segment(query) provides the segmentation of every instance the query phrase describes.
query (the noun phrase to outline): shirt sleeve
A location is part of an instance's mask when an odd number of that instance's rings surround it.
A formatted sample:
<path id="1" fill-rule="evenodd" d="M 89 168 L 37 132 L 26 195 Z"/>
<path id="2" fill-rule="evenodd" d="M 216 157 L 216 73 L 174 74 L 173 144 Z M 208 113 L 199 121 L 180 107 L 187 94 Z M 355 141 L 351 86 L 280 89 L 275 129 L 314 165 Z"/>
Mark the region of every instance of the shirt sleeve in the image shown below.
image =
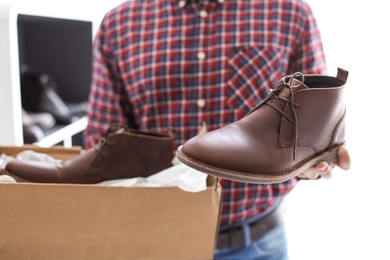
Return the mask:
<path id="1" fill-rule="evenodd" d="M 129 126 L 132 116 L 132 110 L 125 90 L 125 86 L 121 77 L 120 70 L 115 61 L 115 32 L 110 29 L 115 27 L 115 19 L 110 20 L 107 14 L 101 24 L 93 43 L 93 53 L 91 86 L 89 99 L 88 118 L 88 124 L 86 129 L 83 134 L 84 136 L 84 146 L 87 149 L 94 145 L 104 134 L 110 125 L 117 124 L 121 124 Z"/>
<path id="2" fill-rule="evenodd" d="M 292 74 L 296 72 L 300 72 L 308 74 L 327 74 L 326 62 L 324 53 L 323 49 L 323 45 L 318 25 L 311 8 L 306 2 L 302 2 L 302 19 L 298 24 L 298 31 L 296 38 L 295 45 L 293 46 L 294 50 L 289 63 L 289 74 Z"/>

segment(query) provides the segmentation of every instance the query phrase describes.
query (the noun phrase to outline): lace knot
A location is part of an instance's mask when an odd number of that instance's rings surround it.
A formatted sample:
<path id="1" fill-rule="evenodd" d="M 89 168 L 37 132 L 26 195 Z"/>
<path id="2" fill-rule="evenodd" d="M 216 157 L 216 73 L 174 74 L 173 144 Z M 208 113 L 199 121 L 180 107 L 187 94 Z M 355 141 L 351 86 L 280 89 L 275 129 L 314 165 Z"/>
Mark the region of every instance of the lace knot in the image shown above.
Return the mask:
<path id="1" fill-rule="evenodd" d="M 300 72 L 296 72 L 291 77 L 287 77 L 283 78 L 275 88 L 271 90 L 270 94 L 267 100 L 266 99 L 266 104 L 270 106 L 280 113 L 281 113 L 283 117 L 287 119 L 290 123 L 294 125 L 293 153 L 293 160 L 296 161 L 296 156 L 298 140 L 298 120 L 296 110 L 299 106 L 299 104 L 295 104 L 294 93 L 293 87 L 301 87 L 304 83 L 304 75 Z M 284 105 L 288 102 L 291 106 L 292 114 L 292 119 L 284 110 Z M 288 97 L 285 97 L 277 95 L 286 87 L 289 91 Z M 268 101 L 275 100 L 277 105 L 273 105 L 275 104 Z M 299 85 L 295 84 L 299 82 Z"/>

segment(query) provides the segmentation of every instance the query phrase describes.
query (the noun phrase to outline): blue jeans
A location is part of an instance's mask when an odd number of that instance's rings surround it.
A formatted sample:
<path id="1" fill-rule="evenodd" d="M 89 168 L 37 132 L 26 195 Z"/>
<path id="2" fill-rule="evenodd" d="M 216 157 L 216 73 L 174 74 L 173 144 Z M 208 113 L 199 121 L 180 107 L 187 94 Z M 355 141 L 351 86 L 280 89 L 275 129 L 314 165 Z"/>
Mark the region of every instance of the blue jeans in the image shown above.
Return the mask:
<path id="1" fill-rule="evenodd" d="M 271 230 L 259 239 L 244 247 L 230 248 L 225 248 L 216 250 L 214 257 L 215 260 L 249 260 L 253 259 L 260 260 L 288 260 L 287 240 L 285 230 L 285 224 L 281 224 Z"/>

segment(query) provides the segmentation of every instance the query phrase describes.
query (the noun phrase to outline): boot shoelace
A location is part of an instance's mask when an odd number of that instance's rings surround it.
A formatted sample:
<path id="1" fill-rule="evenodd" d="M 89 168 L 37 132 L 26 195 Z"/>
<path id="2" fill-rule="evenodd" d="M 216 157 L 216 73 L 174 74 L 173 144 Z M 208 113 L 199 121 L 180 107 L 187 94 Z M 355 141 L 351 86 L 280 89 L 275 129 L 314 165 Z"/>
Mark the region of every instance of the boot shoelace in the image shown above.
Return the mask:
<path id="1" fill-rule="evenodd" d="M 105 137 L 100 139 L 97 145 L 94 146 L 94 148 L 97 153 L 98 154 L 104 158 L 106 157 L 101 153 L 100 148 L 103 144 L 107 144 L 109 146 L 113 146 L 108 142 L 108 138 L 112 135 L 116 133 L 128 131 L 128 127 L 124 126 L 126 125 L 118 124 L 112 124 L 114 125 L 110 125 L 108 129 L 106 130 Z"/>
<path id="2" fill-rule="evenodd" d="M 301 72 L 297 72 L 290 77 L 288 81 L 284 78 L 276 87 L 275 89 L 271 89 L 271 92 L 267 99 L 265 103 L 273 108 L 280 113 L 291 123 L 294 125 L 294 134 L 293 147 L 294 145 L 293 154 L 293 160 L 296 161 L 296 155 L 298 139 L 298 120 L 295 108 L 298 106 L 295 103 L 294 96 L 293 87 L 299 87 L 303 85 L 304 80 L 304 76 Z M 284 87 L 288 88 L 290 93 L 289 98 L 278 96 L 278 94 Z M 283 109 L 286 103 L 290 103 L 292 111 L 293 118 L 286 114 L 286 113 Z M 280 106 L 276 106 L 268 101 L 272 100 L 272 99 L 277 101 Z M 298 82 L 299 80 L 299 85 L 292 86 L 295 78 Z"/>

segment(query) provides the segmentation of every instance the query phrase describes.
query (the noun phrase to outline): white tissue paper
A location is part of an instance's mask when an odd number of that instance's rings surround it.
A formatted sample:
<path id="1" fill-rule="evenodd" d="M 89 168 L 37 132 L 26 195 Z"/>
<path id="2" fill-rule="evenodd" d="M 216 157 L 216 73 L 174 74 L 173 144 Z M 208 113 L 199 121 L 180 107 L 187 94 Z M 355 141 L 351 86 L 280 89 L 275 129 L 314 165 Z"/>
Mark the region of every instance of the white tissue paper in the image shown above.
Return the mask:
<path id="1" fill-rule="evenodd" d="M 14 157 L 6 155 L 7 154 L 2 153 L 0 156 L 0 167 L 1 169 L 5 169 L 6 164 L 10 161 L 15 159 Z M 9 183 L 10 182 L 15 183 L 16 181 L 15 179 L 10 176 L 6 175 L 0 175 L 0 182 L 5 182 Z"/>
<path id="2" fill-rule="evenodd" d="M 102 182 L 97 185 L 111 186 L 134 187 L 177 187 L 185 191 L 190 192 L 199 192 L 207 189 L 206 181 L 207 175 L 183 164 L 175 158 L 172 162 L 173 166 L 162 171 L 152 175 L 146 178 L 139 177 L 135 178 L 112 180 Z"/>
<path id="3" fill-rule="evenodd" d="M 19 160 L 41 161 L 44 162 L 53 163 L 60 162 L 60 160 L 58 160 L 47 154 L 41 153 L 36 152 L 32 150 L 25 150 L 17 154 L 16 159 Z"/>
<path id="4" fill-rule="evenodd" d="M 15 160 L 15 158 L 11 156 L 5 155 L 7 154 L 2 153 L 0 156 L 0 167 L 1 169 L 5 169 L 6 164 L 10 161 L 13 160 Z"/>
<path id="5" fill-rule="evenodd" d="M 7 175 L 0 175 L 0 183 L 14 183 L 18 182 L 12 177 Z"/>

